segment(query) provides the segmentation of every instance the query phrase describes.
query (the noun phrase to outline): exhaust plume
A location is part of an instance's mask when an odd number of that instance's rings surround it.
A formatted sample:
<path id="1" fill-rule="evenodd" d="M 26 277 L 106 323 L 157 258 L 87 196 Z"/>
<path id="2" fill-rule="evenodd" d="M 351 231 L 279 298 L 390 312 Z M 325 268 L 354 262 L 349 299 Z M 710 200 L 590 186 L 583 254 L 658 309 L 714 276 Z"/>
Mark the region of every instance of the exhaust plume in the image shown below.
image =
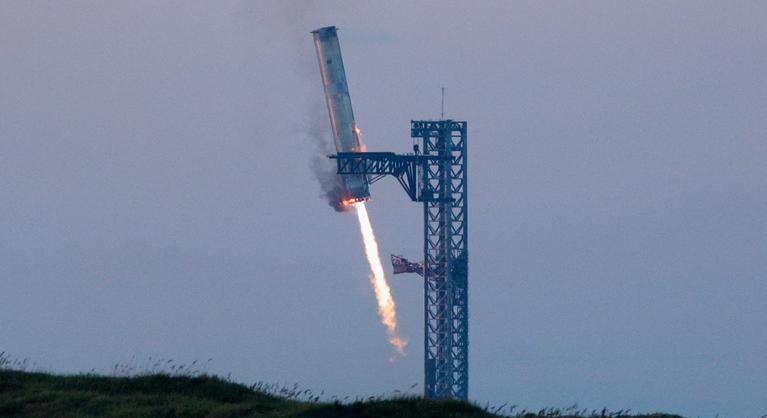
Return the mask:
<path id="1" fill-rule="evenodd" d="M 354 204 L 357 213 L 364 245 L 365 253 L 370 269 L 370 277 L 371 284 L 374 290 L 378 307 L 378 311 L 381 321 L 386 328 L 389 342 L 394 348 L 397 355 L 404 355 L 407 341 L 399 335 L 397 328 L 396 305 L 392 296 L 391 291 L 386 279 L 380 258 L 378 246 L 368 215 L 364 201 Z"/>

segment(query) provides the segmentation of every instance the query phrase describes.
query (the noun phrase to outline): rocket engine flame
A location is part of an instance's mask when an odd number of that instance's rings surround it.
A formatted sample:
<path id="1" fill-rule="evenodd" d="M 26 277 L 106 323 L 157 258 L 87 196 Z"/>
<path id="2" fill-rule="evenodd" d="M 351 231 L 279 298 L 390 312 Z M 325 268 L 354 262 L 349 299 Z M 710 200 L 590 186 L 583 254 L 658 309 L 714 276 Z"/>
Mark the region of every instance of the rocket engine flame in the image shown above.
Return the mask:
<path id="1" fill-rule="evenodd" d="M 364 201 L 353 204 L 357 213 L 366 255 L 370 269 L 370 281 L 375 293 L 378 306 L 378 311 L 381 321 L 386 328 L 389 342 L 395 348 L 397 355 L 404 355 L 407 340 L 400 336 L 397 330 L 396 306 L 386 279 L 381 261 L 377 242 L 368 215 Z"/>

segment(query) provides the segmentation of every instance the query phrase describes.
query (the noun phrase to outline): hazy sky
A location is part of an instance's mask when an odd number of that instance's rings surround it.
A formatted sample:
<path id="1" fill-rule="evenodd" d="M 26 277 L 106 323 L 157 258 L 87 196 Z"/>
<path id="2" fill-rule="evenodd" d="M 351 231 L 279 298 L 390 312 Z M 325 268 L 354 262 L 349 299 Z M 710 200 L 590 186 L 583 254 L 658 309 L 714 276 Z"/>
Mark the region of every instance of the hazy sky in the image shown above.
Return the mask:
<path id="1" fill-rule="evenodd" d="M 391 277 L 404 335 L 409 339 L 408 356 L 394 363 L 377 315 L 355 217 L 333 212 L 324 202 L 309 165 L 317 150 L 308 134 L 309 126 L 328 123 L 310 30 L 337 24 L 355 113 L 370 151 L 410 151 L 409 119 L 438 118 L 440 86 L 447 87 L 446 116 L 469 123 L 470 289 L 470 397 L 484 404 L 509 402 L 531 408 L 572 405 L 666 411 L 695 416 L 757 417 L 767 413 L 767 5 L 765 1 L 583 2 L 373 2 L 3 1 L 0 9 L 0 349 L 57 372 L 109 371 L 112 365 L 161 357 L 187 363 L 213 358 L 209 371 L 229 373 L 238 381 L 292 383 L 339 396 L 388 393 L 422 383 L 422 283 L 417 275 Z M 374 185 L 369 210 L 383 251 L 421 259 L 423 211 L 389 178 Z"/>

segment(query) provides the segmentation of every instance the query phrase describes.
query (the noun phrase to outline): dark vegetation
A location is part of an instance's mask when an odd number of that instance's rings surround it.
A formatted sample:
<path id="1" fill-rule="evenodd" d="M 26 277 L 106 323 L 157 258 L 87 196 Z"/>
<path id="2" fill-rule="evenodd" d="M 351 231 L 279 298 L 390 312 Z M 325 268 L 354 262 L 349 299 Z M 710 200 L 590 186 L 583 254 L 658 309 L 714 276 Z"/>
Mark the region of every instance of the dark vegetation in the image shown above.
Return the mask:
<path id="1" fill-rule="evenodd" d="M 545 417 L 681 418 L 672 414 L 632 415 L 627 411 L 580 410 L 575 406 L 563 410 L 553 409 L 531 412 L 507 405 L 481 407 L 471 403 L 456 401 L 431 401 L 411 396 L 375 397 L 364 399 L 325 399 L 306 390 L 262 384 L 247 386 L 219 377 L 200 374 L 169 372 L 120 376 L 118 366 L 114 377 L 92 374 L 70 375 L 58 375 L 12 369 L 7 362 L 4 368 L 0 363 L 0 417 L 249 417 L 435 417 L 515 417 L 522 418 Z"/>

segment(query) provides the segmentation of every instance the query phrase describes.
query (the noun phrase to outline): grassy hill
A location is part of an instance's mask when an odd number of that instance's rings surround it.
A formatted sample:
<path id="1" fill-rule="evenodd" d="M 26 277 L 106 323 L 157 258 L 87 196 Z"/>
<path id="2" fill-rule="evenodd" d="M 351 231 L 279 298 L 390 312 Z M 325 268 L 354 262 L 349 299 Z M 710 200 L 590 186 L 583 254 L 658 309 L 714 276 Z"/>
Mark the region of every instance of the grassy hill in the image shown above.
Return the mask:
<path id="1" fill-rule="evenodd" d="M 390 417 L 500 417 L 470 403 L 455 401 L 429 401 L 418 398 L 377 399 L 347 403 L 331 402 L 313 402 L 290 399 L 211 376 L 173 376 L 159 374 L 131 377 L 111 377 L 92 375 L 76 375 L 66 376 L 9 370 L 0 370 L 0 416 L 35 417 L 195 417 Z M 621 413 L 597 412 L 593 414 L 568 415 L 554 410 L 544 412 L 514 415 L 518 417 L 609 417 L 682 418 L 674 415 L 625 415 Z"/>

